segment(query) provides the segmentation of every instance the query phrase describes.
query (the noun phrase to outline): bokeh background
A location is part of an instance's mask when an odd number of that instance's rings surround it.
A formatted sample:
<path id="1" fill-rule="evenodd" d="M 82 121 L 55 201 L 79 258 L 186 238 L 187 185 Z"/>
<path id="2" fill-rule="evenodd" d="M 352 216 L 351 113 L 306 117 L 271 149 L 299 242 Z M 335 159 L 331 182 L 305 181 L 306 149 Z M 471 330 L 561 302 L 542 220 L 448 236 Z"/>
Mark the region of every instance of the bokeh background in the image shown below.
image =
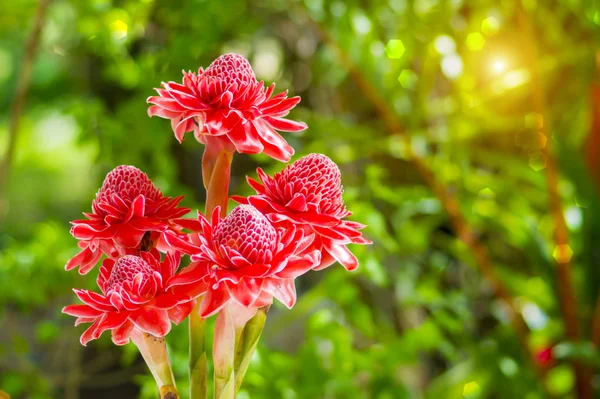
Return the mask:
<path id="1" fill-rule="evenodd" d="M 0 388 L 16 398 L 155 398 L 155 386 L 134 346 L 113 347 L 107 334 L 84 349 L 77 340 L 84 328 L 59 310 L 75 300 L 71 287 L 94 289 L 94 277 L 64 272 L 63 265 L 77 250 L 68 225 L 87 210 L 106 173 L 118 164 L 133 164 L 144 170 L 167 195 L 185 194 L 184 205 L 202 210 L 204 198 L 200 165 L 202 146 L 190 138 L 178 145 L 166 120 L 147 117 L 145 100 L 162 81 L 181 80 L 181 69 L 194 70 L 226 52 L 240 52 L 250 60 L 258 77 L 303 98 L 291 118 L 307 122 L 310 128 L 300 135 L 286 135 L 300 157 L 313 151 L 328 154 L 342 169 L 346 203 L 375 245 L 352 248 L 360 260 L 361 268 L 350 274 L 339 265 L 298 279 L 299 302 L 291 311 L 273 306 L 260 345 L 239 398 L 377 398 L 591 398 L 600 388 L 600 357 L 595 349 L 600 340 L 600 308 L 596 305 L 600 280 L 600 2 L 596 0 L 308 0 L 302 1 L 26 0 L 0 2 L 0 347 Z M 243 178 L 260 166 L 273 173 L 284 166 L 264 156 L 235 156 L 231 193 L 250 194 Z M 187 326 L 181 324 L 167 338 L 183 395 L 187 370 Z"/>

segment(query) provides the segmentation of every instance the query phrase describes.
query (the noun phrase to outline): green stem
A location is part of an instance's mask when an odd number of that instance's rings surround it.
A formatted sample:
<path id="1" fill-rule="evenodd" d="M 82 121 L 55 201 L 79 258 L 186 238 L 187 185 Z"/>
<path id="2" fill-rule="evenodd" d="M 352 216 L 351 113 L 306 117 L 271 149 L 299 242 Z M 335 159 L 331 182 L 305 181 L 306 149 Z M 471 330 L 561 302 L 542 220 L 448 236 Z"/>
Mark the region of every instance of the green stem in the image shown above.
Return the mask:
<path id="1" fill-rule="evenodd" d="M 189 316 L 189 370 L 190 392 L 189 390 L 190 399 L 205 399 L 207 396 L 207 361 L 205 339 L 206 322 L 199 316 L 199 306 L 203 297 L 199 297 L 192 311 Z"/>
<path id="2" fill-rule="evenodd" d="M 175 387 L 174 378 L 166 348 L 164 337 L 156 337 L 147 333 L 138 331 L 132 334 L 131 338 L 140 351 L 154 378 L 160 391 L 160 399 L 179 399 L 179 395 Z"/>
<path id="3" fill-rule="evenodd" d="M 267 306 L 259 309 L 254 317 L 247 322 L 242 331 L 241 334 L 236 334 L 236 352 L 234 372 L 235 372 L 235 393 L 239 391 L 253 355 L 255 351 L 266 322 L 269 306 Z"/>

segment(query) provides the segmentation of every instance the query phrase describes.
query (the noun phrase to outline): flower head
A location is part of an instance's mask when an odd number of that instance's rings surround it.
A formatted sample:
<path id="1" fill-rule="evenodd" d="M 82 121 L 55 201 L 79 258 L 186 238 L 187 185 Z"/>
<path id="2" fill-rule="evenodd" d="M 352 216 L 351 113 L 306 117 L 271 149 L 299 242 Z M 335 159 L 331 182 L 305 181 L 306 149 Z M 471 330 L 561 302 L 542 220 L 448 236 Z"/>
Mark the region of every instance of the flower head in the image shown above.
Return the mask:
<path id="1" fill-rule="evenodd" d="M 108 173 L 92 204 L 92 213 L 83 213 L 88 219 L 72 221 L 71 234 L 80 241 L 79 246 L 83 250 L 67 262 L 66 269 L 70 270 L 80 265 L 79 272 L 84 275 L 92 269 L 104 253 L 114 257 L 134 251 L 140 244 L 145 235 L 149 241 L 148 247 L 154 246 L 159 239 L 162 232 L 169 229 L 177 230 L 179 218 L 189 212 L 188 208 L 177 207 L 183 197 L 172 198 L 166 197 L 157 189 L 147 175 L 135 167 L 122 165 L 117 167 Z"/>
<path id="2" fill-rule="evenodd" d="M 273 296 L 290 308 L 294 305 L 296 298 L 294 279 L 315 267 L 320 261 L 319 250 L 307 251 L 313 240 L 314 236 L 292 226 L 287 229 L 276 229 L 263 214 L 250 205 L 239 205 L 224 219 L 219 218 L 219 207 L 213 213 L 211 223 L 202 215 L 198 216 L 203 227 L 202 233 L 198 233 L 200 245 L 196 247 L 172 234 L 166 234 L 165 239 L 170 245 L 191 255 L 192 264 L 176 275 L 171 281 L 171 285 L 202 285 L 206 294 L 200 307 L 201 316 L 207 317 L 217 312 L 231 300 L 245 307 L 260 307 L 271 303 Z"/>
<path id="3" fill-rule="evenodd" d="M 216 137 L 225 148 L 234 149 L 241 153 L 255 154 L 263 152 L 270 157 L 283 161 L 288 161 L 295 151 L 276 131 L 296 132 L 304 130 L 307 126 L 303 123 L 289 120 L 284 118 L 294 106 L 300 102 L 300 97 L 287 98 L 287 91 L 273 96 L 274 84 L 265 89 L 264 82 L 257 80 L 249 63 L 243 56 L 236 54 L 225 54 L 216 59 L 205 71 L 201 67 L 197 73 L 183 71 L 183 84 L 174 82 L 162 83 L 163 89 L 156 89 L 159 95 L 149 97 L 147 102 L 153 104 L 148 110 L 149 117 L 155 115 L 171 120 L 172 129 L 177 139 L 181 142 L 186 132 L 192 131 L 199 142 L 206 144 L 206 137 Z"/>
<path id="4" fill-rule="evenodd" d="M 266 215 L 269 220 L 277 226 L 291 224 L 316 235 L 312 248 L 318 248 L 322 253 L 322 262 L 314 270 L 319 270 L 337 261 L 350 271 L 359 266 L 356 258 L 345 246 L 350 243 L 361 244 L 370 244 L 371 242 L 362 236 L 359 230 L 366 227 L 362 224 L 345 220 L 351 213 L 345 208 L 342 196 L 341 174 L 336 164 L 326 156 L 321 154 L 310 154 L 300 159 L 272 177 L 268 176 L 259 168 L 257 172 L 261 183 L 248 177 L 248 182 L 258 193 L 247 198 L 237 196 L 233 197 L 237 202 L 250 204 Z"/>
<path id="5" fill-rule="evenodd" d="M 112 341 L 119 346 L 128 343 L 134 329 L 160 337 L 165 335 L 171 330 L 171 322 L 178 324 L 190 313 L 193 306 L 194 295 L 189 291 L 171 289 L 168 283 L 177 270 L 180 260 L 180 253 L 168 254 L 162 263 L 159 259 L 159 253 L 142 252 L 140 256 L 128 255 L 116 259 L 105 259 L 101 268 L 97 283 L 103 293 L 101 294 L 85 290 L 73 290 L 84 304 L 71 305 L 63 308 L 63 313 L 77 317 L 76 325 L 83 323 L 93 323 L 79 338 L 83 346 L 91 340 L 96 339 L 106 330 L 112 330 Z"/>

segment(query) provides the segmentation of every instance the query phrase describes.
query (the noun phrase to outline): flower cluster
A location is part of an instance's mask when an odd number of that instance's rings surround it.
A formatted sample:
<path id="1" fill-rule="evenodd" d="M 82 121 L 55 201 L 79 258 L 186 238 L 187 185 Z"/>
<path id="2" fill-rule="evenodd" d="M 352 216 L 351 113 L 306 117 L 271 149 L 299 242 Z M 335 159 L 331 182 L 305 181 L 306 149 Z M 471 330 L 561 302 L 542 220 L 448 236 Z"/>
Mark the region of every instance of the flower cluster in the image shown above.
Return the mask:
<path id="1" fill-rule="evenodd" d="M 181 255 L 162 243 L 165 233 L 184 235 L 184 229 L 195 225 L 182 218 L 191 209 L 178 207 L 183 197 L 171 198 L 165 197 L 144 172 L 132 166 L 119 166 L 108 173 L 92 204 L 92 213 L 85 213 L 87 219 L 73 221 L 72 234 L 78 240 L 82 251 L 66 263 L 66 270 L 79 266 L 80 274 L 86 274 L 98 263 L 103 254 L 108 257 L 102 262 L 97 282 L 102 294 L 84 290 L 73 290 L 84 304 L 64 307 L 63 312 L 77 317 L 76 325 L 82 323 L 93 323 L 80 338 L 83 346 L 92 339 L 97 339 L 105 330 L 111 330 L 114 343 L 120 345 L 127 343 L 134 329 L 161 337 L 170 332 L 171 322 L 180 323 L 192 309 L 194 297 L 193 292 L 172 289 L 168 283 L 179 267 Z M 165 258 L 161 261 L 161 251 L 165 252 Z"/>
<path id="2" fill-rule="evenodd" d="M 80 273 L 90 272 L 104 252 L 108 257 L 103 262 L 97 282 L 102 294 L 81 290 L 74 291 L 85 304 L 68 306 L 63 312 L 78 317 L 77 323 L 94 323 L 81 337 L 83 344 L 100 336 L 103 331 L 112 330 L 115 344 L 126 343 L 133 328 L 158 336 L 163 336 L 170 331 L 170 321 L 179 323 L 190 313 L 195 298 L 205 294 L 200 307 L 201 317 L 208 317 L 216 313 L 231 300 L 242 306 L 257 308 L 270 304 L 274 297 L 290 308 L 296 301 L 294 279 L 310 270 L 320 270 L 338 261 L 350 271 L 359 264 L 345 245 L 371 243 L 358 232 L 364 225 L 343 219 L 351 214 L 343 204 L 339 169 L 329 158 L 320 154 L 311 154 L 295 162 L 271 177 L 258 168 L 261 184 L 248 177 L 248 182 L 258 193 L 247 198 L 234 196 L 240 204 L 225 218 L 219 217 L 220 209 L 215 209 L 210 220 L 199 213 L 197 222 L 180 218 L 190 210 L 176 207 L 183 197 L 172 199 L 164 196 L 142 171 L 132 166 L 119 166 L 108 174 L 92 205 L 93 213 L 86 215 L 89 219 L 73 221 L 72 234 L 79 239 L 83 250 L 66 264 L 68 270 L 81 263 Z M 179 270 L 180 253 L 189 254 L 192 261 L 190 265 Z M 185 227 L 196 231 L 184 235 Z M 161 251 L 167 255 L 161 263 Z"/>
<path id="3" fill-rule="evenodd" d="M 251 205 L 239 205 L 224 219 L 220 219 L 218 207 L 213 214 L 211 223 L 202 215 L 198 216 L 203 227 L 198 236 L 200 244 L 195 248 L 173 236 L 171 241 L 174 247 L 191 255 L 192 264 L 171 280 L 171 284 L 180 285 L 201 284 L 207 294 L 200 306 L 201 317 L 207 317 L 217 312 L 231 300 L 245 307 L 253 307 L 257 308 L 270 304 L 274 296 L 290 309 L 294 305 L 296 298 L 294 279 L 318 265 L 321 258 L 319 250 L 309 250 L 315 236 L 305 234 L 304 230 L 294 228 L 276 228 L 267 218 Z"/>
<path id="4" fill-rule="evenodd" d="M 137 250 L 143 238 L 147 237 L 146 247 L 158 244 L 161 235 L 168 230 L 179 231 L 182 226 L 178 225 L 179 218 L 188 213 L 191 209 L 178 207 L 183 197 L 172 198 L 166 197 L 157 189 L 147 175 L 135 167 L 122 165 L 115 168 L 107 175 L 92 204 L 92 213 L 84 213 L 87 219 L 72 221 L 71 234 L 78 239 L 81 252 L 67 262 L 65 270 L 70 270 L 78 266 L 80 274 L 86 274 L 97 264 L 103 253 L 113 257 L 133 253 Z"/>
<path id="5" fill-rule="evenodd" d="M 246 179 L 257 194 L 248 197 L 232 196 L 239 204 L 226 216 L 229 163 L 233 153 L 263 153 L 278 160 L 289 161 L 294 151 L 276 131 L 301 131 L 307 126 L 284 118 L 300 99 L 286 97 L 286 92 L 273 96 L 274 84 L 267 88 L 257 80 L 247 60 L 240 55 L 228 54 L 218 58 L 206 70 L 184 73 L 183 84 L 163 83 L 163 89 L 157 89 L 159 96 L 150 97 L 149 114 L 170 119 L 176 138 L 181 142 L 186 132 L 193 131 L 197 140 L 206 145 L 203 172 L 209 198 L 213 198 L 212 213 L 184 219 L 191 209 L 178 206 L 184 197 L 165 197 L 144 172 L 132 166 L 119 166 L 109 172 L 91 205 L 92 211 L 85 219 L 73 221 L 71 233 L 79 242 L 80 252 L 66 263 L 67 271 L 78 267 L 81 274 L 89 273 L 103 258 L 97 279 L 100 292 L 74 289 L 75 293 L 83 303 L 64 307 L 63 312 L 77 318 L 76 323 L 92 323 L 80 338 L 83 345 L 110 330 L 114 344 L 123 345 L 132 339 L 145 357 L 152 358 L 142 336 L 162 337 L 169 333 L 172 323 L 180 323 L 197 307 L 198 316 L 204 318 L 237 308 L 237 321 L 278 300 L 290 309 L 296 302 L 295 279 L 312 270 L 320 270 L 338 261 L 349 271 L 358 267 L 357 258 L 347 249 L 347 244 L 370 244 L 360 233 L 362 224 L 346 220 L 351 214 L 344 205 L 340 170 L 332 160 L 321 154 L 309 154 L 271 176 L 258 168 L 258 180 Z M 161 382 L 171 384 L 170 374 L 154 364 L 151 368 Z M 191 263 L 182 268 L 180 263 L 183 254 L 188 255 Z M 215 336 L 215 345 L 223 340 Z"/>
<path id="6" fill-rule="evenodd" d="M 105 330 L 112 330 L 112 341 L 118 345 L 123 345 L 129 342 L 129 338 L 134 328 L 158 337 L 166 335 L 171 330 L 171 321 L 178 324 L 189 315 L 192 309 L 191 292 L 176 291 L 169 289 L 168 282 L 173 276 L 179 265 L 180 254 L 168 254 L 163 262 L 158 261 L 157 255 L 142 251 L 139 255 L 126 255 L 117 259 L 104 259 L 97 281 L 102 294 L 84 290 L 75 290 L 76 295 L 85 304 L 68 306 L 63 309 L 64 313 L 77 317 L 76 324 L 93 322 L 81 337 L 81 344 L 86 345 L 90 340 L 98 338 Z"/>
<path id="7" fill-rule="evenodd" d="M 184 71 L 182 84 L 174 82 L 162 83 L 163 89 L 156 89 L 159 95 L 148 97 L 147 102 L 153 104 L 148 110 L 149 116 L 157 116 L 171 120 L 171 125 L 176 138 L 181 142 L 186 132 L 193 132 L 196 139 L 205 145 L 207 137 L 218 139 L 225 148 L 233 148 L 240 153 L 255 154 L 263 152 L 274 159 L 288 161 L 294 153 L 293 149 L 276 131 L 297 132 L 307 129 L 306 124 L 289 120 L 284 118 L 294 106 L 300 102 L 300 97 L 287 98 L 287 91 L 273 96 L 274 84 L 265 89 L 264 82 L 257 80 L 249 63 L 243 56 L 236 54 L 227 54 L 219 57 L 205 70 L 199 68 L 198 73 Z"/>
<path id="8" fill-rule="evenodd" d="M 247 198 L 236 196 L 232 197 L 238 202 L 252 205 L 265 214 L 274 225 L 283 227 L 292 226 L 302 229 L 308 234 L 314 234 L 315 238 L 312 247 L 319 250 L 322 255 L 322 260 L 315 270 L 320 270 L 337 261 L 348 270 L 353 270 L 359 265 L 356 258 L 345 246 L 350 243 L 361 244 L 370 244 L 371 242 L 363 237 L 359 231 L 364 225 L 344 219 L 352 214 L 345 207 L 343 202 L 340 170 L 334 162 L 323 154 L 310 154 L 293 163 L 272 177 L 267 175 L 259 168 L 257 172 L 261 183 L 248 177 L 248 183 L 258 194 Z"/>

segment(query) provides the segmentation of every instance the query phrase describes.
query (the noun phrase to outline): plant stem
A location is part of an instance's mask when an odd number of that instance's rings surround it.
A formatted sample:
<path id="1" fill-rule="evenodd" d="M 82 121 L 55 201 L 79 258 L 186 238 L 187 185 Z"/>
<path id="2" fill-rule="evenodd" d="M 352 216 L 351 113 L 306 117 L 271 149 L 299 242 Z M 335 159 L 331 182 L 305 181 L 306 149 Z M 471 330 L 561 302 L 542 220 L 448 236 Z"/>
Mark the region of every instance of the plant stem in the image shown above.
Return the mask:
<path id="1" fill-rule="evenodd" d="M 577 311 L 578 307 L 573 282 L 571 257 L 572 253 L 569 244 L 569 234 L 564 215 L 561 196 L 558 189 L 559 181 L 559 167 L 555 156 L 551 117 L 550 119 L 546 102 L 547 94 L 540 77 L 538 52 L 534 29 L 531 23 L 530 15 L 525 11 L 521 5 L 518 9 L 518 21 L 521 27 L 523 38 L 522 44 L 528 57 L 526 64 L 530 65 L 532 94 L 534 111 L 542 116 L 543 124 L 538 130 L 548 138 L 547 144 L 542 152 L 546 157 L 547 161 L 545 170 L 547 182 L 550 207 L 554 222 L 554 257 L 556 261 L 556 279 L 562 314 L 566 335 L 569 340 L 577 343 L 581 338 L 579 322 Z M 575 394 L 578 399 L 592 399 L 591 372 L 583 362 L 576 360 L 571 360 L 576 379 Z"/>
<path id="2" fill-rule="evenodd" d="M 194 308 L 189 316 L 189 375 L 190 389 L 189 393 L 190 399 L 205 399 L 207 396 L 207 361 L 205 339 L 206 322 L 199 316 L 199 306 L 203 297 L 199 297 L 196 301 Z"/>
<path id="3" fill-rule="evenodd" d="M 233 154 L 227 151 L 223 150 L 218 154 L 210 180 L 208 184 L 206 201 L 205 214 L 209 219 L 217 206 L 221 206 L 221 217 L 225 216 L 227 212 L 228 192 Z"/>
<path id="4" fill-rule="evenodd" d="M 235 367 L 235 392 L 237 393 L 240 388 L 260 338 L 266 322 L 269 306 L 258 309 L 258 310 L 255 316 L 250 319 L 246 324 L 240 334 L 236 334 L 236 340 Z"/>
<path id="5" fill-rule="evenodd" d="M 225 306 L 218 314 L 215 326 L 215 331 L 213 347 L 214 379 L 214 399 L 234 399 L 235 395 L 235 382 L 234 359 L 236 335 L 235 327 L 229 306 Z"/>
<path id="6" fill-rule="evenodd" d="M 0 162 L 0 221 L 2 220 L 5 212 L 5 192 L 10 169 L 14 158 L 21 117 L 25 108 L 26 101 L 30 86 L 33 67 L 40 41 L 41 34 L 45 21 L 46 12 L 52 0 L 40 0 L 38 5 L 31 32 L 25 45 L 25 49 L 19 69 L 20 73 L 17 81 L 15 94 L 12 103 L 7 148 L 4 158 Z"/>
<path id="7" fill-rule="evenodd" d="M 207 189 L 205 214 L 209 219 L 217 206 L 221 206 L 221 216 L 225 215 L 227 211 L 228 191 L 233 153 L 221 147 L 218 142 L 208 136 L 202 163 L 203 167 L 202 173 L 204 184 Z M 207 360 L 205 339 L 206 335 L 206 323 L 199 314 L 199 308 L 202 298 L 198 298 L 195 306 L 189 317 L 189 357 L 190 399 L 205 399 L 207 395 Z"/>
<path id="8" fill-rule="evenodd" d="M 591 340 L 597 350 L 600 349 L 600 292 L 599 290 L 597 297 L 592 323 L 592 327 Z"/>
<path id="9" fill-rule="evenodd" d="M 168 356 L 164 337 L 156 337 L 147 333 L 139 331 L 135 331 L 130 337 L 138 348 L 150 370 L 156 382 L 160 392 L 160 399 L 179 399 L 179 395 L 175 387 L 174 378 Z"/>

